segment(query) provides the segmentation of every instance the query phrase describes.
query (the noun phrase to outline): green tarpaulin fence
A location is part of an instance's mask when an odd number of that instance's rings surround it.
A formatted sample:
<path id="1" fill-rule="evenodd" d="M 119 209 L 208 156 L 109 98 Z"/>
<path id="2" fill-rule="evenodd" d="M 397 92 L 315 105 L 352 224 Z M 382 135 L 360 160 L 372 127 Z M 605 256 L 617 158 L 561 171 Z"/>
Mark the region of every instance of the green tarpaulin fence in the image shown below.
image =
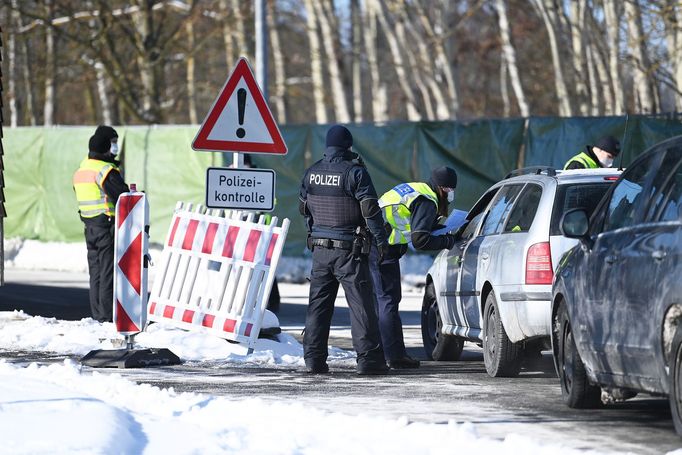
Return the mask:
<path id="1" fill-rule="evenodd" d="M 459 176 L 455 207 L 467 210 L 488 187 L 519 166 L 548 165 L 561 168 L 565 161 L 601 135 L 608 134 L 621 138 L 625 166 L 648 147 L 664 139 L 682 134 L 682 122 L 674 118 L 630 116 L 626 117 L 552 118 L 402 123 L 348 126 L 354 137 L 354 150 L 362 155 L 379 194 L 402 182 L 427 180 L 432 167 L 445 164 L 455 168 Z M 6 205 L 5 236 L 52 241 L 83 241 L 83 226 L 79 219 L 71 181 L 72 174 L 86 155 L 88 140 L 95 128 L 89 127 L 23 127 L 6 129 L 4 138 L 5 190 Z M 196 152 L 189 148 L 199 126 L 116 127 L 122 149 L 124 179 L 147 193 L 151 209 L 151 240 L 160 244 L 164 241 L 176 200 L 204 204 L 206 168 L 231 164 L 232 154 Z M 285 251 L 286 255 L 302 255 L 305 249 L 305 232 L 303 222 L 298 213 L 298 192 L 304 169 L 320 158 L 324 152 L 325 125 L 299 125 L 280 128 L 289 150 L 286 156 L 252 155 L 255 166 L 276 170 L 276 215 L 292 220 Z"/>

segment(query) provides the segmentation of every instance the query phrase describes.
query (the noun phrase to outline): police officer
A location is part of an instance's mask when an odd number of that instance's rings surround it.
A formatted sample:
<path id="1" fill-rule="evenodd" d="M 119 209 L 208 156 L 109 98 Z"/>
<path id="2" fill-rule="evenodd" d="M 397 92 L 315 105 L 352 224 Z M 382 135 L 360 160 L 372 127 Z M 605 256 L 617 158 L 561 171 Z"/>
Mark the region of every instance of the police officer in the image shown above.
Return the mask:
<path id="1" fill-rule="evenodd" d="M 585 150 L 569 159 L 564 166 L 565 170 L 575 169 L 598 168 L 608 168 L 612 166 L 614 160 L 618 155 L 620 151 L 620 144 L 618 140 L 612 136 L 606 136 L 599 139 L 594 146 L 587 145 Z"/>
<path id="2" fill-rule="evenodd" d="M 343 286 L 350 311 L 353 346 L 357 353 L 357 374 L 383 374 L 388 370 L 382 353 L 368 263 L 370 233 L 382 254 L 386 248 L 386 234 L 377 200 L 377 195 L 369 174 L 356 153 L 350 151 L 354 140 L 349 130 L 337 124 L 328 130 L 326 137 L 326 151 L 323 158 L 306 170 L 301 185 L 299 211 L 305 218 L 308 231 L 308 246 L 312 251 L 313 259 L 309 298 L 303 343 L 306 368 L 309 373 L 318 374 L 329 372 L 327 363 L 329 331 L 339 284 Z"/>
<path id="3" fill-rule="evenodd" d="M 129 191 L 120 173 L 119 164 L 115 159 L 118 152 L 118 134 L 111 126 L 99 126 L 89 141 L 89 153 L 73 176 L 73 185 L 76 195 L 80 217 L 85 226 L 84 232 L 86 241 L 90 283 L 89 295 L 92 317 L 101 322 L 112 321 L 113 303 L 114 232 L 115 205 L 120 194 Z"/>
<path id="4" fill-rule="evenodd" d="M 389 246 L 386 252 L 381 256 L 377 250 L 371 249 L 370 266 L 376 297 L 380 331 L 384 354 L 390 367 L 395 369 L 418 368 L 420 363 L 407 355 L 403 337 L 402 323 L 399 314 L 399 304 L 401 300 L 401 275 L 399 259 L 407 250 L 408 239 L 412 241 L 414 248 L 419 251 L 439 250 L 444 248 L 451 249 L 455 242 L 455 236 L 448 234 L 435 236 L 430 233 L 438 227 L 439 216 L 447 216 L 448 203 L 454 201 L 454 191 L 457 185 L 457 175 L 454 169 L 443 166 L 433 169 L 429 183 L 405 183 L 398 185 L 380 197 L 379 204 L 390 229 Z"/>

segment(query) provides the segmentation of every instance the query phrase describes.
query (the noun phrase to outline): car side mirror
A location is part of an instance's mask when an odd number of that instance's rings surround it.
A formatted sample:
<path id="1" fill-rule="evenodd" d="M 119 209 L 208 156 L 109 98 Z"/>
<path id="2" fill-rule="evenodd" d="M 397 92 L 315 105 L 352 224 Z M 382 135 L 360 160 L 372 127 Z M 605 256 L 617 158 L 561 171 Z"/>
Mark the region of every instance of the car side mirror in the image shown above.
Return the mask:
<path id="1" fill-rule="evenodd" d="M 561 219 L 560 228 L 562 233 L 565 237 L 578 239 L 589 244 L 589 238 L 588 234 L 589 228 L 589 219 L 585 210 L 581 209 L 574 209 L 566 212 Z"/>

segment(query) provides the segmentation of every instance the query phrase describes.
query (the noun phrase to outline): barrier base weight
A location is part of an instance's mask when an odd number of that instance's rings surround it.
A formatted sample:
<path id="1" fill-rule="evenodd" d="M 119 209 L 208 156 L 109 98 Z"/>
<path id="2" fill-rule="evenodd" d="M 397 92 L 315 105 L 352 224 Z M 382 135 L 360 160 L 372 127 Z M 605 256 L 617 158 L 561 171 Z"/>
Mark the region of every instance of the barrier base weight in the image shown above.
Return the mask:
<path id="1" fill-rule="evenodd" d="M 80 359 L 80 363 L 87 366 L 98 368 L 140 368 L 154 366 L 161 366 L 176 365 L 181 363 L 180 358 L 167 348 L 149 348 L 147 349 L 128 349 L 106 350 L 93 350 Z"/>

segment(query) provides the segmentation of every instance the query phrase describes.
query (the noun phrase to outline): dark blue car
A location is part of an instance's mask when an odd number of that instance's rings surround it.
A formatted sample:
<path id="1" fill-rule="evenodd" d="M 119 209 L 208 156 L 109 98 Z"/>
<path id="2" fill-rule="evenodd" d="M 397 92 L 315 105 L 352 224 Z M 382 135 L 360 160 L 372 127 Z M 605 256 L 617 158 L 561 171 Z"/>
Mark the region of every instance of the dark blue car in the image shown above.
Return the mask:
<path id="1" fill-rule="evenodd" d="M 563 256 L 555 276 L 552 305 L 552 341 L 555 364 L 561 383 L 563 398 L 567 405 L 575 408 L 600 406 L 603 389 L 608 395 L 626 398 L 640 392 L 669 396 L 676 432 L 682 433 L 682 135 L 656 145 L 637 158 L 605 195 L 590 219 L 584 210 L 576 209 L 564 214 L 561 224 L 562 233 L 567 237 L 580 239 L 580 243 Z"/>

